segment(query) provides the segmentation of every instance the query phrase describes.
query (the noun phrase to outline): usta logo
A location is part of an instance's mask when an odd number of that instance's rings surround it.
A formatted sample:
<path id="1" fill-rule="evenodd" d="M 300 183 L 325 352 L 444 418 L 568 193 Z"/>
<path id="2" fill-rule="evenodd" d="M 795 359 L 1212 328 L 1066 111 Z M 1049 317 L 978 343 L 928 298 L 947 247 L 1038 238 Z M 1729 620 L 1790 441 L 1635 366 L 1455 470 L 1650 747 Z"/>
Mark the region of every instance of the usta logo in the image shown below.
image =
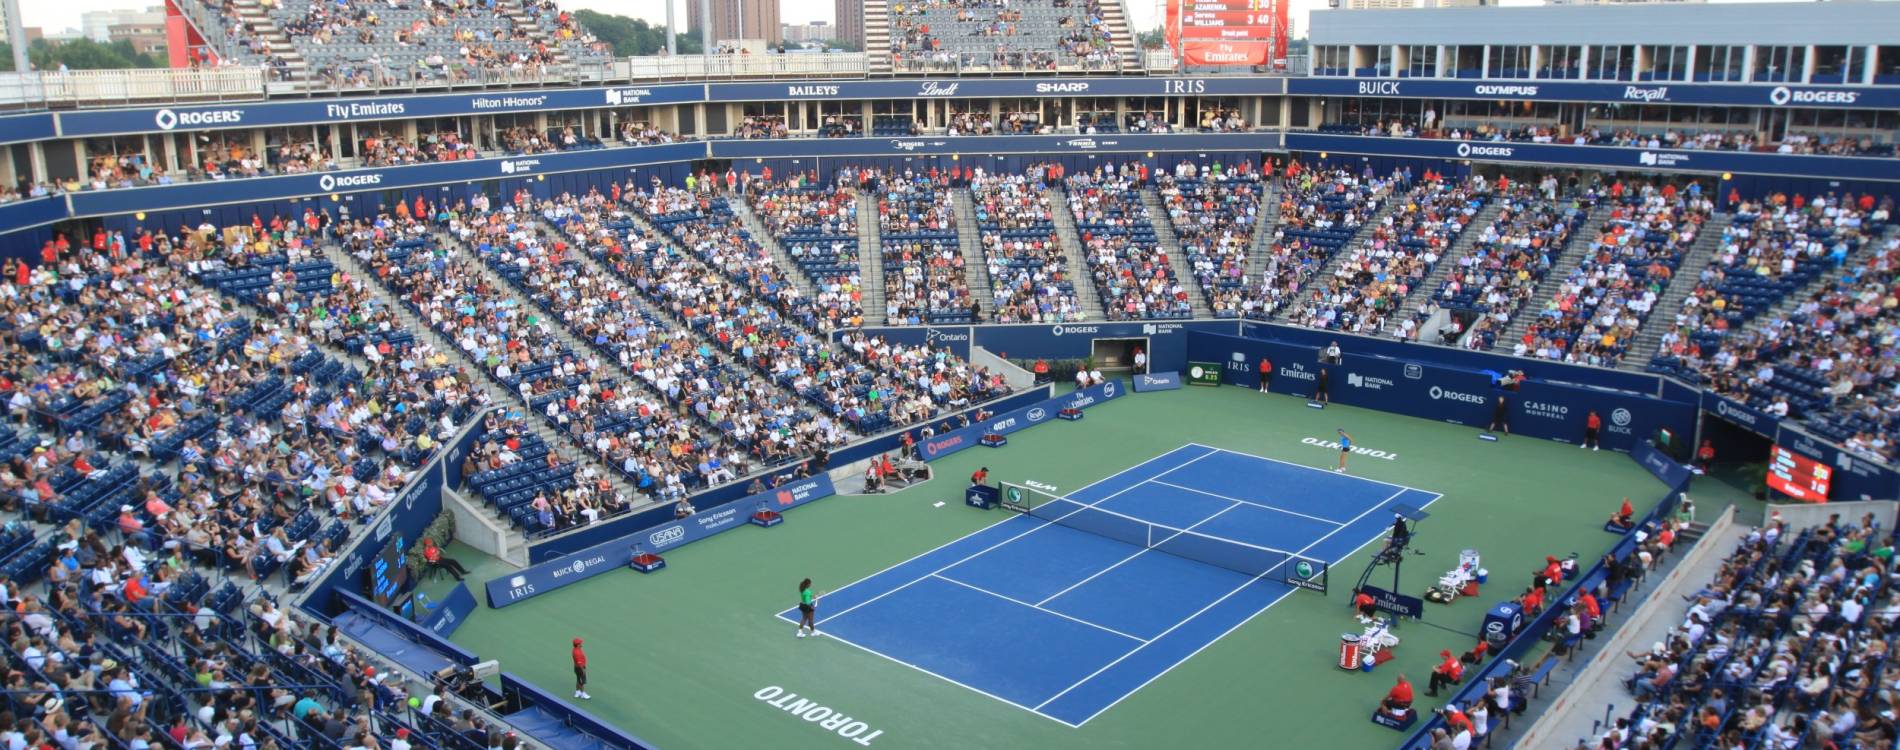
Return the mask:
<path id="1" fill-rule="evenodd" d="M 685 527 L 676 525 L 653 533 L 649 537 L 649 542 L 657 548 L 682 540 L 685 534 Z"/>

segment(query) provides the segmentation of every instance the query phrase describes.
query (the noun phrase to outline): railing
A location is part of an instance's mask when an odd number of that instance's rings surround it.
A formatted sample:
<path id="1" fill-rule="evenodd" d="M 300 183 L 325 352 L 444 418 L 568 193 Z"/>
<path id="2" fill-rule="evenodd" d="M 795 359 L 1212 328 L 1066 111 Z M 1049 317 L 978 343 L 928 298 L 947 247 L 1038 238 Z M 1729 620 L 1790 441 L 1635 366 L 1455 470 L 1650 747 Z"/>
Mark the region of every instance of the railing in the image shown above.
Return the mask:
<path id="1" fill-rule="evenodd" d="M 264 96 L 265 72 L 260 66 L 231 66 L 215 68 L 183 69 L 124 69 L 57 72 L 0 73 L 0 108 L 19 109 L 142 102 L 260 99 Z"/>
<path id="2" fill-rule="evenodd" d="M 794 76 L 864 77 L 868 69 L 865 53 L 824 53 L 820 54 L 743 54 L 628 57 L 615 63 L 618 77 L 629 80 L 688 80 L 796 77 Z"/>

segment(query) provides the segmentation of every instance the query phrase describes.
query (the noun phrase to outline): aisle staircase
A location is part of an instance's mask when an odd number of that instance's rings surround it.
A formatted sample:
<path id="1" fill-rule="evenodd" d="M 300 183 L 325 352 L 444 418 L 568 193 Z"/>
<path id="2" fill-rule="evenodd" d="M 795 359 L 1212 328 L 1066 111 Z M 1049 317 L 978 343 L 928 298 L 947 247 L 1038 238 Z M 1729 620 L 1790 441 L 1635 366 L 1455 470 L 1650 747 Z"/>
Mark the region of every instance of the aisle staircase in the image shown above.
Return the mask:
<path id="1" fill-rule="evenodd" d="M 864 310 L 864 322 L 866 326 L 882 325 L 886 323 L 888 310 L 886 300 L 885 277 L 875 195 L 866 195 L 860 190 L 856 193 L 862 297 L 861 304 Z"/>
<path id="2" fill-rule="evenodd" d="M 1619 365 L 1621 369 L 1642 371 L 1659 349 L 1663 335 L 1673 327 L 1684 301 L 1697 287 L 1700 276 L 1713 260 L 1722 240 L 1722 229 L 1730 225 L 1732 215 L 1716 212 L 1703 224 L 1702 229 L 1671 280 L 1653 306 L 1643 324 L 1632 338 Z"/>
<path id="3" fill-rule="evenodd" d="M 1044 194 L 1048 198 L 1057 236 L 1066 260 L 1071 282 L 1076 294 L 1078 308 L 1089 318 L 1105 317 L 1106 313 L 1091 277 L 1091 272 L 1085 256 L 1085 252 L 1064 190 L 1052 187 L 1044 189 Z"/>
<path id="4" fill-rule="evenodd" d="M 784 248 L 776 236 L 772 235 L 748 203 L 742 200 L 728 199 L 728 207 L 740 220 L 742 226 L 750 236 L 769 252 L 776 264 L 782 269 L 781 275 L 809 299 L 816 295 L 816 285 Z"/>
<path id="5" fill-rule="evenodd" d="M 1191 290 L 1188 295 L 1194 318 L 1212 318 L 1212 311 L 1205 294 L 1200 291 L 1186 259 L 1186 255 L 1166 213 L 1165 207 L 1157 191 L 1151 187 L 1144 186 L 1140 190 L 1141 198 L 1149 213 L 1150 223 L 1154 228 L 1160 247 L 1165 253 L 1176 282 L 1183 288 Z"/>
<path id="6" fill-rule="evenodd" d="M 1508 354 L 1516 342 L 1520 341 L 1548 302 L 1556 295 L 1570 271 L 1576 268 L 1588 254 L 1596 234 L 1613 210 L 1610 201 L 1602 201 L 1592 208 L 1584 221 L 1572 232 L 1565 247 L 1533 289 L 1531 297 L 1514 314 L 1507 328 L 1496 338 L 1494 348 Z"/>
<path id="7" fill-rule="evenodd" d="M 1507 201 L 1497 199 L 1494 195 L 1477 214 L 1453 243 L 1428 276 L 1412 289 L 1397 309 L 1407 314 L 1418 311 L 1432 300 L 1452 271 L 1458 267 L 1458 261 L 1470 255 L 1485 229 L 1491 226 L 1503 211 Z"/>
<path id="8" fill-rule="evenodd" d="M 973 205 L 973 196 L 968 189 L 952 189 L 951 193 L 953 212 L 958 228 L 959 251 L 963 259 L 966 281 L 973 299 L 979 304 L 981 313 L 974 322 L 981 323 L 985 318 L 994 319 L 996 315 L 992 282 L 987 269 L 987 262 L 980 240 L 981 233 L 978 228 Z"/>

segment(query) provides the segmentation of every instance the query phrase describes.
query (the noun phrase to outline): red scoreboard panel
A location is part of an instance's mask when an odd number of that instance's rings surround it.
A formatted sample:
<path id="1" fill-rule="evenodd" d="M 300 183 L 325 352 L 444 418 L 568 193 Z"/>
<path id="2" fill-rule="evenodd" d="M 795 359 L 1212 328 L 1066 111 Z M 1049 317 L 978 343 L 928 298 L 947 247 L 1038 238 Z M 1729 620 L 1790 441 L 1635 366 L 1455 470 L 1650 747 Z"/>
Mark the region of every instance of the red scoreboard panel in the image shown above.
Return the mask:
<path id="1" fill-rule="evenodd" d="M 1832 467 L 1815 460 L 1797 454 L 1777 444 L 1771 452 L 1771 460 L 1765 481 L 1769 487 L 1795 499 L 1807 502 L 1826 502 L 1831 484 Z"/>

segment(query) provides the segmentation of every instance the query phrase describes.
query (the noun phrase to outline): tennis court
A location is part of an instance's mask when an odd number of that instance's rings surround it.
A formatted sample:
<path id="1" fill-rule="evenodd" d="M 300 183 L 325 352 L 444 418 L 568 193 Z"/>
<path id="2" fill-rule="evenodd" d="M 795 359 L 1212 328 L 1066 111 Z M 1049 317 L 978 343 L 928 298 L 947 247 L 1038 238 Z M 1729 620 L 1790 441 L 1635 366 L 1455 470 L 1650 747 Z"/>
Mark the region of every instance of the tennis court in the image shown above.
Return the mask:
<path id="1" fill-rule="evenodd" d="M 1078 489 L 1040 498 L 1031 509 L 831 592 L 819 603 L 818 628 L 828 637 L 1073 727 L 1079 727 L 1295 591 L 1291 567 L 1305 575 L 1346 558 L 1386 530 L 1397 505 L 1425 507 L 1440 494 L 1197 444 L 1187 444 Z M 795 608 L 777 615 L 790 623 L 799 619 Z"/>

